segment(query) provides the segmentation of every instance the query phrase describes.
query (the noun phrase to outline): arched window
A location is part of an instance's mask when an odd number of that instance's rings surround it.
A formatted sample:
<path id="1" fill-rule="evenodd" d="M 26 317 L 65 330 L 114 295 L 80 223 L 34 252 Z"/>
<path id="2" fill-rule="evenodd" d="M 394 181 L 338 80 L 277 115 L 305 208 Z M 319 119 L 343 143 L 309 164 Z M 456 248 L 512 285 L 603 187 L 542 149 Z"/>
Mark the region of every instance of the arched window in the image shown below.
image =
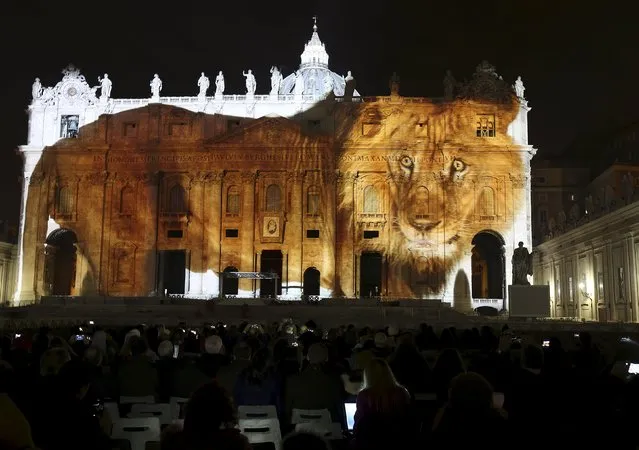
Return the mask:
<path id="1" fill-rule="evenodd" d="M 320 213 L 320 194 L 319 190 L 317 186 L 310 186 L 307 191 L 307 215 L 312 216 L 318 216 Z"/>
<path id="2" fill-rule="evenodd" d="M 184 189 L 181 185 L 177 184 L 171 187 L 169 191 L 167 212 L 178 213 L 182 213 L 186 212 L 186 208 L 185 193 Z"/>
<path id="3" fill-rule="evenodd" d="M 495 209 L 494 192 L 491 187 L 484 187 L 481 192 L 480 201 L 480 216 L 495 216 Z"/>
<path id="4" fill-rule="evenodd" d="M 277 184 L 272 184 L 267 187 L 266 192 L 266 212 L 277 212 L 281 210 L 281 189 Z"/>
<path id="5" fill-rule="evenodd" d="M 373 214 L 379 212 L 379 194 L 377 190 L 374 186 L 370 185 L 364 189 L 364 205 L 363 212 L 367 214 Z"/>
<path id="6" fill-rule="evenodd" d="M 72 189 L 68 186 L 60 186 L 57 190 L 56 212 L 60 214 L 71 214 L 73 211 L 73 194 Z"/>
<path id="7" fill-rule="evenodd" d="M 414 198 L 415 204 L 416 218 L 425 218 L 429 213 L 429 193 L 428 189 L 424 186 L 418 187 Z"/>
<path id="8" fill-rule="evenodd" d="M 132 187 L 128 186 L 124 186 L 120 193 L 120 213 L 125 214 L 129 214 L 133 212 L 135 208 L 135 193 Z"/>
<path id="9" fill-rule="evenodd" d="M 240 211 L 240 192 L 238 186 L 232 186 L 227 189 L 226 210 L 227 215 L 239 215 Z"/>

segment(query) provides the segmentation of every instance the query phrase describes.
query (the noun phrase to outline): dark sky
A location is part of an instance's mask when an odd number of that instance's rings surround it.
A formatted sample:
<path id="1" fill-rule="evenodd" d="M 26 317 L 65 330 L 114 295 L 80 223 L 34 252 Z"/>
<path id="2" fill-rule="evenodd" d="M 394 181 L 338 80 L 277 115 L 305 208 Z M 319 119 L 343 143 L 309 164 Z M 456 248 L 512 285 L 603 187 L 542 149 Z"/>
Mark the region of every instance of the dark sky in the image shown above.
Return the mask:
<path id="1" fill-rule="evenodd" d="M 615 126 L 639 118 L 634 108 L 639 96 L 639 28 L 635 25 L 636 15 L 627 1 L 591 2 L 568 0 L 509 0 L 475 1 L 378 0 L 220 1 L 143 2 L 139 1 L 30 2 L 26 0 L 0 7 L 0 92 L 2 123 L 0 134 L 0 218 L 18 219 L 20 160 L 13 149 L 26 142 L 27 118 L 24 110 L 30 101 L 32 80 L 38 75 L 45 86 L 54 86 L 61 78 L 61 69 L 71 62 L 81 69 L 90 84 L 97 84 L 97 76 L 107 72 L 113 81 L 113 98 L 140 98 L 149 96 L 149 82 L 154 72 L 160 73 L 164 86 L 162 95 L 196 95 L 198 74 L 204 70 L 212 79 L 218 70 L 224 70 L 228 93 L 243 93 L 242 70 L 252 68 L 257 78 L 257 94 L 268 93 L 270 65 L 277 64 L 286 76 L 297 67 L 304 43 L 310 38 L 313 14 L 318 16 L 319 34 L 330 56 L 329 66 L 340 74 L 352 69 L 361 95 L 388 95 L 388 76 L 396 70 L 402 78 L 401 93 L 407 96 L 441 96 L 444 71 L 450 68 L 458 80 L 469 77 L 483 58 L 495 65 L 499 74 L 510 82 L 521 74 L 530 106 L 529 138 L 542 157 L 560 153 L 576 136 L 591 130 Z"/>

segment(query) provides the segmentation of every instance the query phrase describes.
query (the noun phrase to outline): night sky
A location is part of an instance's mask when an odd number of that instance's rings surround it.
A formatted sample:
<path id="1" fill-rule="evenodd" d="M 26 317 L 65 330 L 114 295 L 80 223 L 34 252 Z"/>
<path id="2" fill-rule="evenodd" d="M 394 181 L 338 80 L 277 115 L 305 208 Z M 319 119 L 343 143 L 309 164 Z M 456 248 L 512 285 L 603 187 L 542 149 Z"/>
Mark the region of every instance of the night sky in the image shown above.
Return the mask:
<path id="1" fill-rule="evenodd" d="M 224 70 L 227 94 L 244 94 L 243 70 L 252 69 L 257 79 L 257 94 L 266 94 L 270 87 L 270 65 L 278 65 L 286 76 L 297 68 L 303 47 L 312 32 L 312 15 L 318 15 L 318 32 L 330 55 L 329 68 L 340 74 L 352 71 L 362 96 L 389 95 L 388 80 L 393 71 L 400 73 L 402 96 L 442 96 L 444 71 L 450 68 L 458 81 L 470 77 L 481 60 L 487 59 L 508 82 L 521 74 L 532 111 L 529 115 L 529 140 L 539 151 L 541 157 L 559 154 L 580 134 L 617 126 L 639 118 L 635 105 L 639 96 L 639 29 L 628 1 L 590 2 L 568 0 L 422 1 L 336 0 L 189 2 L 94 1 L 74 2 L 31 2 L 24 0 L 17 6 L 0 6 L 0 92 L 2 123 L 0 134 L 0 219 L 18 220 L 21 161 L 13 149 L 26 142 L 27 120 L 25 110 L 31 98 L 31 84 L 37 75 L 45 86 L 53 86 L 62 78 L 61 71 L 69 62 L 79 67 L 91 85 L 97 85 L 97 77 L 107 72 L 113 82 L 112 98 L 141 98 L 150 96 L 149 82 L 156 71 L 163 80 L 163 96 L 197 95 L 197 80 L 202 70 L 213 80 L 218 70 Z"/>

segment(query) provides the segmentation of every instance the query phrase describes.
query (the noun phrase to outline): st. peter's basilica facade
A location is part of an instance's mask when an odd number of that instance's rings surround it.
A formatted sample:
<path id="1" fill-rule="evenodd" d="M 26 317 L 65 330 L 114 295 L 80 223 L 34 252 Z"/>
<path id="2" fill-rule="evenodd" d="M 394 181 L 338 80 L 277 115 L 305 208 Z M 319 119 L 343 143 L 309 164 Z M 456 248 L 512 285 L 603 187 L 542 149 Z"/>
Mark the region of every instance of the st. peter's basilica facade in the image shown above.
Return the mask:
<path id="1" fill-rule="evenodd" d="M 269 94 L 257 95 L 254 74 L 245 72 L 246 94 L 226 95 L 222 71 L 210 82 L 203 72 L 198 82 L 199 94 L 191 97 L 162 97 L 161 73 L 150 80 L 150 97 L 139 99 L 111 99 L 112 82 L 106 75 L 92 88 L 76 68 L 67 68 L 61 81 L 52 88 L 34 82 L 27 144 L 19 148 L 25 160 L 18 282 L 15 302 L 29 302 L 48 295 L 95 296 L 139 296 L 181 294 L 197 298 L 274 296 L 291 299 L 306 296 L 332 297 L 437 298 L 466 310 L 479 305 L 504 307 L 510 272 L 510 255 L 520 240 L 531 247 L 529 163 L 535 152 L 527 139 L 527 104 L 520 79 L 513 85 L 504 81 L 487 62 L 479 65 L 469 82 L 457 83 L 448 74 L 443 98 L 410 98 L 399 95 L 399 78 L 391 78 L 389 96 L 363 97 L 355 88 L 354 75 L 341 76 L 329 70 L 328 55 L 315 27 L 302 55 L 299 70 L 285 77 L 273 67 Z M 237 271 L 265 274 L 266 279 L 235 278 Z"/>

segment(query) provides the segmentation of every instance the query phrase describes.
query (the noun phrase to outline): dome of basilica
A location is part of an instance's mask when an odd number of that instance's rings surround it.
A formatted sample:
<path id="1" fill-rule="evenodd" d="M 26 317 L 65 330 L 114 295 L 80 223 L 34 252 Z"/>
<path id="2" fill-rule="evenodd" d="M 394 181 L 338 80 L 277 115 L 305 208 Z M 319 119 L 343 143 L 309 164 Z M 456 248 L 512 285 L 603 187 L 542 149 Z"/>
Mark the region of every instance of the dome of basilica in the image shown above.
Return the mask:
<path id="1" fill-rule="evenodd" d="M 336 97 L 344 96 L 347 81 L 350 76 L 350 70 L 346 76 L 338 74 L 330 70 L 328 66 L 329 56 L 325 48 L 325 44 L 321 42 L 317 30 L 317 25 L 314 23 L 312 37 L 305 46 L 304 50 L 301 55 L 301 63 L 299 68 L 296 72 L 292 73 L 283 79 L 280 90 L 280 94 L 292 94 L 311 95 L 317 98 L 325 97 L 332 91 Z M 353 96 L 361 95 L 355 90 Z M 297 77 L 302 77 L 299 81 Z"/>

